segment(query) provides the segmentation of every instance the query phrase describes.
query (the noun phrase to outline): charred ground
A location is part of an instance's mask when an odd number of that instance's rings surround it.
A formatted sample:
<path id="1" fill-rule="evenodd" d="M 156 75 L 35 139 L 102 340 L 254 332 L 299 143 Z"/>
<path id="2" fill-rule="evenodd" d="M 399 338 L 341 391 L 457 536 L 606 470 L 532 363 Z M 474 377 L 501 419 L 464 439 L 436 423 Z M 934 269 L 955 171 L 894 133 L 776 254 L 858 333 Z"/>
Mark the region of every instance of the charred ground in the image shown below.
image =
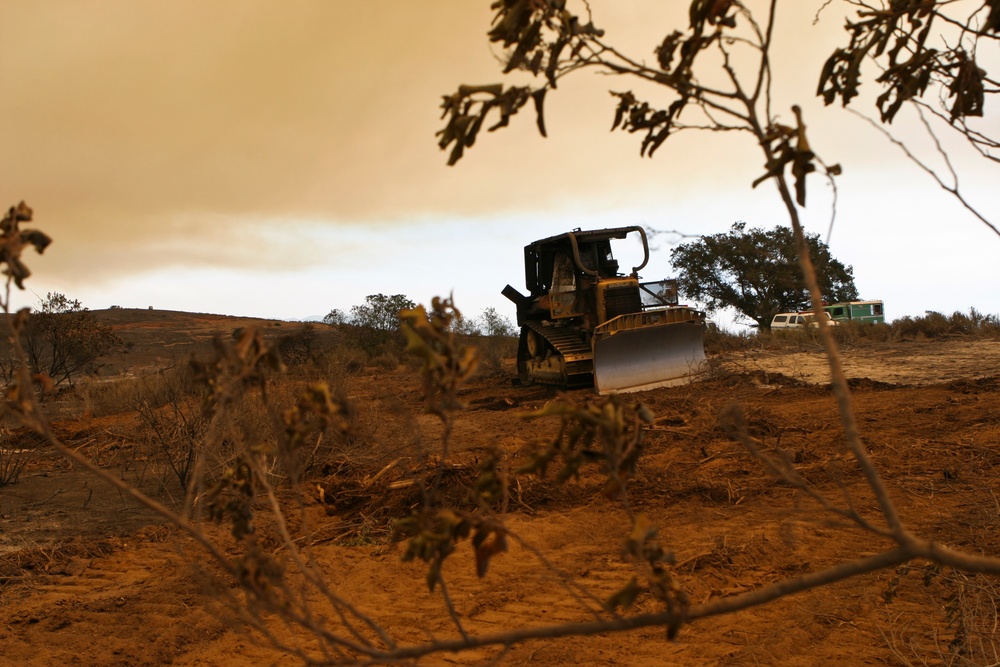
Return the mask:
<path id="1" fill-rule="evenodd" d="M 696 384 L 635 395 L 655 412 L 638 473 L 629 486 L 629 502 L 661 526 L 661 539 L 676 553 L 676 571 L 691 600 L 703 602 L 873 552 L 885 546 L 867 534 L 837 523 L 785 483 L 776 481 L 719 427 L 720 414 L 739 405 L 751 435 L 793 460 L 801 474 L 830 498 L 874 514 L 874 501 L 843 449 L 840 427 L 821 354 L 807 342 L 781 350 L 759 347 L 714 354 L 712 377 Z M 225 622 L 227 589 L 214 583 L 191 546 L 147 511 L 14 429 L 4 441 L 33 453 L 19 483 L 0 489 L 0 663 L 28 665 L 294 664 Z M 677 641 L 667 641 L 662 630 L 529 643 L 506 651 L 501 664 L 886 664 L 929 663 L 974 664 L 975 657 L 996 648 L 998 581 L 915 565 L 905 569 L 863 576 L 731 616 L 706 619 L 683 629 Z M 866 444 L 909 526 L 938 541 L 979 553 L 1000 554 L 1000 506 L 995 492 L 1000 474 L 1000 342 L 950 337 L 944 340 L 847 347 L 845 359 Z M 414 482 L 432 463 L 438 436 L 435 421 L 421 414 L 420 380 L 411 367 L 366 366 L 338 376 L 366 431 L 357 448 L 316 468 L 302 521 L 308 522 L 319 561 L 340 592 L 406 639 L 450 632 L 450 620 L 424 582 L 422 564 L 399 562 L 403 546 L 389 542 L 389 523 L 416 503 Z M 631 525 L 620 507 L 603 496 L 601 479 L 587 475 L 561 486 L 514 472 L 535 439 L 551 437 L 554 423 L 522 417 L 557 396 L 547 388 L 511 386 L 509 372 L 480 373 L 462 392 L 468 408 L 456 419 L 449 484 L 458 499 L 472 482 L 478 460 L 497 448 L 510 475 L 508 526 L 546 554 L 553 565 L 604 597 L 621 588 L 633 573 L 619 548 Z M 495 558 L 487 577 L 477 580 L 472 555 L 462 548 L 446 565 L 470 632 L 586 618 L 558 584 L 522 547 Z M 48 400 L 59 436 L 141 488 L 169 499 L 178 492 L 137 459 L 126 427 L 133 414 L 91 415 L 75 391 Z M 122 337 L 132 336 L 132 359 L 156 360 L 231 331 L 249 322 L 183 314 L 151 320 L 141 312 L 118 324 Z M 427 664 L 477 664 L 498 653 L 485 650 L 428 659 Z M 278 338 L 301 324 L 269 322 L 268 333 Z"/>

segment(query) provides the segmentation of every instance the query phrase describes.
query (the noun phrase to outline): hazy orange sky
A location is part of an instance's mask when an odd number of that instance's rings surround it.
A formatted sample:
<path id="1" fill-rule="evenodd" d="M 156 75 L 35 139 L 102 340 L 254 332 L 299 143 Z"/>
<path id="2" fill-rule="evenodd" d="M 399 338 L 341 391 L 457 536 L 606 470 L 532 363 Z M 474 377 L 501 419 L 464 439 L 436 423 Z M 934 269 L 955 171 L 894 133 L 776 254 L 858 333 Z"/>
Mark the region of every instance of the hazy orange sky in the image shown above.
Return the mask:
<path id="1" fill-rule="evenodd" d="M 571 229 L 638 224 L 695 234 L 725 231 L 736 219 L 766 228 L 786 221 L 771 187 L 749 188 L 762 163 L 749 139 L 691 134 L 667 141 L 652 161 L 638 157 L 638 138 L 609 132 L 614 103 L 607 91 L 632 88 L 630 82 L 593 76 L 570 81 L 548 100 L 549 139 L 538 137 L 530 111 L 504 131 L 483 137 L 459 165 L 449 169 L 433 134 L 441 127 L 439 99 L 459 84 L 500 82 L 499 51 L 484 37 L 492 16 L 489 0 L 304 0 L 288 3 L 247 0 L 213 1 L 5 0 L 0 7 L 6 37 L 0 57 L 1 206 L 25 200 L 36 210 L 36 225 L 56 239 L 43 258 L 28 258 L 34 274 L 21 303 L 30 306 L 48 291 L 62 292 L 95 309 L 118 305 L 297 319 L 360 303 L 368 293 L 403 293 L 419 302 L 453 290 L 460 306 L 473 316 L 489 305 L 514 313 L 499 291 L 508 281 L 522 289 L 521 247 L 529 241 Z M 824 108 L 813 96 L 819 66 L 832 47 L 842 42 L 841 20 L 832 16 L 816 27 L 811 20 L 822 1 L 786 1 L 779 21 L 778 112 L 801 103 L 818 153 L 845 168 L 831 250 L 853 267 L 862 297 L 884 299 L 889 316 L 975 308 L 999 313 L 1000 239 L 956 206 L 871 129 L 836 108 Z M 592 0 L 595 21 L 613 41 L 648 61 L 661 37 L 682 23 L 685 3 Z M 965 191 L 994 223 L 999 217 L 995 170 L 956 149 Z M 830 216 L 829 190 L 816 178 L 805 215 L 809 229 L 825 236 Z M 644 277 L 655 280 L 670 275 L 668 242 L 663 240 Z M 985 123 L 1000 130 L 995 112 Z"/>

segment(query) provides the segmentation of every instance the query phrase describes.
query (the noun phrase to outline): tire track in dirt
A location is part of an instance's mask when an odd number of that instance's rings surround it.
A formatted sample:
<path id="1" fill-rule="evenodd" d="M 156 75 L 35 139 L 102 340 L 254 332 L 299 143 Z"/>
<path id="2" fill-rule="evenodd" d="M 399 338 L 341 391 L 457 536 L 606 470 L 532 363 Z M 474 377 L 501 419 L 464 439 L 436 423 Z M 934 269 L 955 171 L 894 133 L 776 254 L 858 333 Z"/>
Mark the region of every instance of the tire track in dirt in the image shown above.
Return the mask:
<path id="1" fill-rule="evenodd" d="M 0 664 L 23 665 L 28 667 L 58 664 L 103 666 L 122 665 L 141 667 L 169 664 L 188 647 L 209 641 L 225 632 L 226 626 L 206 612 L 206 594 L 187 566 L 171 553 L 171 545 L 158 542 L 144 542 L 138 537 L 110 556 L 103 558 L 75 558 L 51 574 L 39 575 L 29 597 L 23 589 L 4 592 L 6 597 L 20 597 L 16 610 L 6 606 L 0 614 L 0 639 L 4 646 Z M 89 636 L 95 640 L 86 652 L 80 649 L 80 636 Z"/>
<path id="2" fill-rule="evenodd" d="M 892 344 L 876 344 L 861 346 L 840 345 L 841 361 L 847 378 L 863 378 L 900 385 L 925 385 L 970 378 L 1000 376 L 1000 341 L 939 339 Z M 745 371 L 762 370 L 780 374 L 814 384 L 824 385 L 830 382 L 830 373 L 825 355 L 818 346 L 814 351 L 790 352 L 783 350 L 754 350 L 727 357 L 721 365 L 731 371 Z"/>
<path id="3" fill-rule="evenodd" d="M 536 517 L 510 517 L 508 527 L 531 537 L 531 544 L 546 554 L 553 567 L 587 588 L 594 598 L 575 599 L 560 583 L 560 576 L 539 563 L 534 556 L 512 542 L 510 551 L 495 557 L 485 578 L 477 579 L 470 545 L 462 544 L 446 563 L 444 573 L 450 590 L 463 592 L 453 602 L 462 619 L 462 627 L 470 634 L 494 634 L 518 628 L 593 621 L 602 601 L 622 588 L 636 572 L 633 564 L 624 561 L 619 549 L 627 530 L 627 519 L 620 510 L 587 506 L 571 510 L 541 514 Z M 340 594 L 364 598 L 364 610 L 384 624 L 399 641 L 422 642 L 433 636 L 455 635 L 455 626 L 442 609 L 440 593 L 429 593 L 423 579 L 426 568 L 422 563 L 395 563 L 402 546 L 378 557 L 387 567 L 379 568 L 380 578 L 356 589 L 347 583 L 358 580 L 349 567 L 344 570 L 343 550 L 328 554 L 338 562 L 326 563 L 344 574 Z M 684 642 L 668 642 L 661 627 L 624 634 L 586 638 L 588 664 L 718 664 L 719 652 L 702 655 Z M 562 665 L 573 661 L 574 640 L 563 642 L 543 639 L 510 649 L 502 664 Z M 496 658 L 501 648 L 488 647 L 457 655 L 437 654 L 420 663 L 431 665 L 476 664 Z M 357 567 L 371 564 L 368 555 L 357 553 Z M 645 601 L 643 611 L 655 611 L 655 606 Z M 385 609 L 394 609 L 390 616 L 384 616 Z"/>

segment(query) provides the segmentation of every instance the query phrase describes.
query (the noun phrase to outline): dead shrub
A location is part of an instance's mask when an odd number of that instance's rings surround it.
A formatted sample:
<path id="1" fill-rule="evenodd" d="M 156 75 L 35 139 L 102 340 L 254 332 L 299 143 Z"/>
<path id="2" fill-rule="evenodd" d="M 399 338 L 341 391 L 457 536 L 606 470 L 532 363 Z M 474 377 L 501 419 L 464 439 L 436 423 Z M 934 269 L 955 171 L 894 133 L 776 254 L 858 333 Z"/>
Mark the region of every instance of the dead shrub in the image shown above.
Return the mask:
<path id="1" fill-rule="evenodd" d="M 309 372 L 303 372 L 304 369 L 298 369 L 301 375 L 324 381 L 333 389 L 342 388 L 349 376 L 356 375 L 364 370 L 367 360 L 366 355 L 359 349 L 345 345 L 335 345 L 321 351 L 317 356 L 314 363 L 310 367 Z"/>
<path id="2" fill-rule="evenodd" d="M 268 384 L 266 399 L 260 391 L 252 388 L 232 397 L 224 413 L 215 417 L 205 406 L 205 395 L 181 396 L 158 407 L 145 402 L 136 408 L 140 423 L 130 435 L 137 443 L 138 454 L 166 492 L 173 488 L 211 487 L 236 466 L 247 451 L 268 452 L 260 457 L 261 471 L 273 486 L 292 482 L 296 478 L 323 468 L 332 459 L 349 455 L 364 445 L 363 429 L 346 428 L 330 437 L 323 431 L 311 435 L 301 443 L 293 460 L 278 454 L 279 444 L 284 436 L 282 423 L 308 386 L 306 382 L 280 376 Z M 347 419 L 353 423 L 354 416 L 352 411 Z"/>
<path id="3" fill-rule="evenodd" d="M 936 312 L 928 312 L 922 317 L 905 316 L 892 322 L 891 327 L 894 340 L 915 340 L 932 339 L 948 336 L 968 336 L 980 338 L 996 339 L 1000 338 L 1000 317 L 994 314 L 984 314 L 971 307 L 968 313 L 956 311 L 949 316 Z"/>
<path id="4" fill-rule="evenodd" d="M 518 343 L 518 337 L 481 335 L 479 336 L 470 336 L 467 341 L 477 352 L 480 363 L 480 371 L 495 375 L 504 371 L 504 360 L 516 358 Z"/>
<path id="5" fill-rule="evenodd" d="M 90 381 L 79 386 L 79 395 L 83 402 L 85 412 L 92 417 L 98 417 L 121 414 L 134 411 L 143 403 L 158 407 L 182 397 L 194 395 L 195 387 L 190 369 L 185 363 L 140 376 L 125 374 L 100 381 Z"/>
<path id="6" fill-rule="evenodd" d="M 907 316 L 898 319 L 893 322 L 893 331 L 898 340 L 920 340 L 928 338 L 938 338 L 948 332 L 948 319 L 940 313 L 933 312 L 921 317 L 914 318 Z"/>
<path id="7" fill-rule="evenodd" d="M 10 429 L 5 425 L 0 425 L 0 443 L 3 443 L 3 448 L 0 448 L 0 488 L 17 483 L 28 461 L 27 452 L 16 447 L 12 440 Z"/>
<path id="8" fill-rule="evenodd" d="M 182 489 L 186 489 L 191 482 L 201 443 L 208 426 L 205 420 L 199 417 L 199 411 L 190 405 L 191 400 L 170 403 L 160 408 L 149 403 L 143 403 L 138 406 L 138 413 L 142 424 L 138 436 L 140 451 L 147 461 L 151 461 L 161 464 L 154 466 L 154 472 L 165 489 L 168 485 L 159 472 L 163 470 L 171 472 Z"/>
<path id="9" fill-rule="evenodd" d="M 315 325 L 311 323 L 306 323 L 299 330 L 279 337 L 277 347 L 283 361 L 290 367 L 298 366 L 316 361 L 318 352 L 318 338 Z"/>
<path id="10" fill-rule="evenodd" d="M 793 328 L 795 329 L 761 330 L 757 334 L 758 343 L 761 349 L 783 351 L 797 351 L 816 350 L 820 348 L 817 329 Z"/>
<path id="11" fill-rule="evenodd" d="M 394 330 L 356 324 L 351 324 L 341 327 L 342 338 L 346 343 L 363 352 L 367 358 L 371 359 L 387 353 L 394 354 L 400 353 L 406 344 L 398 330 Z"/>
<path id="12" fill-rule="evenodd" d="M 886 323 L 867 323 L 855 321 L 844 321 L 831 328 L 834 338 L 838 343 L 846 345 L 854 345 L 870 343 L 889 343 L 893 341 L 894 337 L 892 326 Z"/>
<path id="13" fill-rule="evenodd" d="M 709 325 L 706 330 L 704 338 L 704 348 L 707 355 L 716 355 L 731 352 L 736 352 L 759 348 L 759 337 L 753 332 L 747 331 L 734 333 L 720 328 L 714 325 Z"/>
<path id="14" fill-rule="evenodd" d="M 371 359 L 370 361 L 371 366 L 387 370 L 396 370 L 400 364 L 400 360 L 398 356 L 388 351 L 384 351 Z"/>
<path id="15" fill-rule="evenodd" d="M 929 664 L 928 655 L 936 658 L 935 664 L 961 666 L 996 664 L 996 658 L 1000 653 L 1000 637 L 997 633 L 1000 620 L 1000 587 L 986 575 L 965 573 L 931 564 L 916 566 L 907 564 L 896 569 L 883 594 L 887 623 L 879 629 L 888 647 L 904 665 Z M 926 614 L 926 606 L 937 607 L 940 614 Z M 913 606 L 918 600 L 925 604 Z"/>

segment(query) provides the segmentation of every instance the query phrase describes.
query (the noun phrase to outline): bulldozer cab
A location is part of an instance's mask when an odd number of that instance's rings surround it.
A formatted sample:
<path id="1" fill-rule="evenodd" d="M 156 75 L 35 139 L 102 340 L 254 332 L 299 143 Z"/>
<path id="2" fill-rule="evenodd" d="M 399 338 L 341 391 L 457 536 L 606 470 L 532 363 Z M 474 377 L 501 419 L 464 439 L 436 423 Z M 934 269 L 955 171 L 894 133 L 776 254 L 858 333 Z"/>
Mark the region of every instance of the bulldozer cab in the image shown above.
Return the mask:
<path id="1" fill-rule="evenodd" d="M 644 231 L 639 226 L 584 232 L 579 230 L 537 241 L 525 247 L 526 285 L 533 296 L 547 295 L 547 305 L 553 319 L 566 319 L 590 314 L 602 321 L 609 318 L 605 306 L 610 296 L 612 303 L 619 303 L 614 313 L 635 312 L 641 308 L 641 299 L 638 294 L 636 273 L 648 260 L 648 247 Z M 618 262 L 612 253 L 611 239 L 622 239 L 634 231 L 640 234 L 644 253 L 643 262 L 633 269 L 631 277 L 622 276 Z M 622 296 L 623 289 L 635 294 L 625 306 Z"/>
<path id="2" fill-rule="evenodd" d="M 570 268 L 575 278 L 588 275 L 591 279 L 620 277 L 619 265 L 612 254 L 611 239 L 623 239 L 630 233 L 637 232 L 641 236 L 644 254 L 644 261 L 632 270 L 633 274 L 645 266 L 648 259 L 648 247 L 644 230 L 640 227 L 625 227 L 612 229 L 592 231 L 577 230 L 537 241 L 525 247 L 526 286 L 532 295 L 538 295 L 554 289 L 557 278 L 564 276 Z"/>

